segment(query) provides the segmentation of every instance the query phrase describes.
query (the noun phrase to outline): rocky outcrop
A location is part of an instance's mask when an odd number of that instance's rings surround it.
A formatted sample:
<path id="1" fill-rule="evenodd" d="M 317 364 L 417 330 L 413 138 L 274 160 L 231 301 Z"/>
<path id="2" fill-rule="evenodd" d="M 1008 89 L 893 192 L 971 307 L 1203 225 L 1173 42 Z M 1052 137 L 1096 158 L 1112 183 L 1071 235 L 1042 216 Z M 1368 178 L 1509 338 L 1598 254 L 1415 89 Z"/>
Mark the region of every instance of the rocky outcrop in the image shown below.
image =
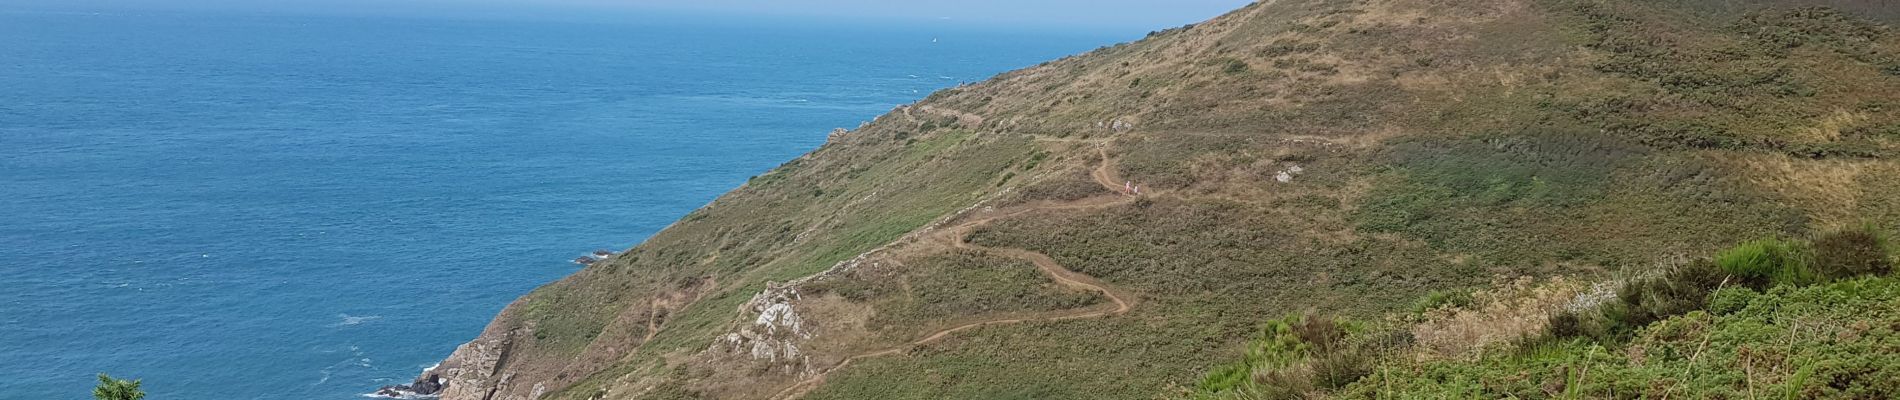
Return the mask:
<path id="1" fill-rule="evenodd" d="M 408 399 L 437 397 L 445 387 L 447 381 L 438 374 L 429 373 L 410 384 L 385 386 L 372 393 L 372 396 L 400 399 Z"/>
<path id="2" fill-rule="evenodd" d="M 787 374 L 803 376 L 811 371 L 810 357 L 801 350 L 799 345 L 815 336 L 795 307 L 795 302 L 801 298 L 797 285 L 768 283 L 768 288 L 755 296 L 739 308 L 743 314 L 756 315 L 753 322 L 723 336 L 710 347 L 706 352 L 736 356 L 770 364 L 770 368 Z"/>
<path id="3" fill-rule="evenodd" d="M 461 346 L 444 362 L 429 373 L 442 375 L 445 379 L 444 389 L 440 392 L 443 397 L 453 399 L 464 399 L 487 398 L 488 394 L 493 392 L 494 388 L 506 383 L 506 375 L 497 377 L 505 360 L 515 332 L 512 331 L 499 337 L 490 337 L 485 335 Z"/>
<path id="4" fill-rule="evenodd" d="M 521 331 L 490 326 L 488 330 L 475 339 L 458 347 L 447 359 L 423 373 L 421 377 L 411 384 L 386 387 L 378 391 L 376 395 L 397 398 L 437 397 L 447 399 L 492 399 L 496 389 L 508 383 L 507 374 L 501 373 L 515 338 Z"/>

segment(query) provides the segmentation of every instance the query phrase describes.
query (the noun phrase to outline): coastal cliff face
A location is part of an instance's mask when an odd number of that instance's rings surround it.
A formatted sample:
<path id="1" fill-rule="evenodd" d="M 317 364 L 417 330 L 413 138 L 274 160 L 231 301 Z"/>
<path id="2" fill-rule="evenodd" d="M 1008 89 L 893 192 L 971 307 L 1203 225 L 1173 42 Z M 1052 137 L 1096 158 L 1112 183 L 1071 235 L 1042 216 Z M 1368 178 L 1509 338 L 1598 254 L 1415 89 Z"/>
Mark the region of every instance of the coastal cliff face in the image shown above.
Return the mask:
<path id="1" fill-rule="evenodd" d="M 1601 275 L 1765 236 L 1800 234 L 1854 224 L 1900 222 L 1900 37 L 1884 24 L 1898 13 L 1866 1 L 1370 0 L 1282 0 L 1257 3 L 1209 21 L 936 93 L 854 130 L 834 132 L 825 146 L 757 177 L 640 245 L 524 296 L 414 386 L 452 400 L 698 398 L 1147 398 L 1177 395 L 1207 367 L 1232 356 L 1263 319 L 1304 310 L 1368 316 L 1402 307 L 1429 290 L 1477 286 L 1501 276 Z"/>

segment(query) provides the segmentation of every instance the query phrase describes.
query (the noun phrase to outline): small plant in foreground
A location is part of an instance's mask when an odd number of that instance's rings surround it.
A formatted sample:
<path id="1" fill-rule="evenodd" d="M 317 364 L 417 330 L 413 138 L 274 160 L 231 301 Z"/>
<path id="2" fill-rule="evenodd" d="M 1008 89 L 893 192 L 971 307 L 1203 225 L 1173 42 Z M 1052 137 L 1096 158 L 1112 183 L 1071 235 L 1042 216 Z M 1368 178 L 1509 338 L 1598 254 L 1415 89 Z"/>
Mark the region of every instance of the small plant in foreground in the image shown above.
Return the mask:
<path id="1" fill-rule="evenodd" d="M 1378 351 L 1388 344 L 1377 340 L 1369 341 L 1357 334 L 1352 323 L 1304 314 L 1269 322 L 1262 330 L 1262 336 L 1253 340 L 1244 361 L 1215 369 L 1205 376 L 1196 390 L 1194 398 L 1299 399 L 1344 387 L 1372 373 Z"/>
<path id="2" fill-rule="evenodd" d="M 1776 239 L 1763 239 L 1744 243 L 1720 253 L 1715 257 L 1715 263 L 1725 271 L 1752 287 L 1764 288 L 1780 284 L 1788 284 L 1801 285 L 1811 283 L 1816 280 L 1806 263 L 1806 248 L 1801 243 Z"/>
<path id="3" fill-rule="evenodd" d="M 146 394 L 140 389 L 141 381 L 137 380 L 130 381 L 112 378 L 106 374 L 102 373 L 97 376 L 99 384 L 93 391 L 93 395 L 96 400 L 142 400 Z"/>

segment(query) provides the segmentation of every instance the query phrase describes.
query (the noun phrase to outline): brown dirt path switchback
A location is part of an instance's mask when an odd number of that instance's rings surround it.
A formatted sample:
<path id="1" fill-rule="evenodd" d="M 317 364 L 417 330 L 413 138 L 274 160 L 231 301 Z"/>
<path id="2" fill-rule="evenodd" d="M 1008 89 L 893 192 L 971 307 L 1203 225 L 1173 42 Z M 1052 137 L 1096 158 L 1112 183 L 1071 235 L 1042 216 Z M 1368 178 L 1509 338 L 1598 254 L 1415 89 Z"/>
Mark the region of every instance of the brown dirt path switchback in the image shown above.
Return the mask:
<path id="1" fill-rule="evenodd" d="M 787 400 L 800 398 L 823 383 L 829 374 L 847 367 L 859 360 L 890 355 L 899 354 L 910 348 L 939 341 L 955 333 L 986 326 L 1041 321 L 1059 321 L 1103 317 L 1124 314 L 1134 307 L 1136 297 L 1126 291 L 1103 282 L 1096 278 L 1068 269 L 1046 254 L 1025 249 L 989 247 L 970 243 L 967 239 L 972 230 L 997 220 L 1036 211 L 1104 208 L 1128 203 L 1134 198 L 1123 190 L 1122 183 L 1113 171 L 1112 162 L 1104 148 L 1097 148 L 1102 161 L 1090 174 L 1096 182 L 1119 195 L 1112 198 L 1093 198 L 1061 203 L 1019 206 L 1012 209 L 986 211 L 984 216 L 941 230 L 934 238 L 946 241 L 955 248 L 984 251 L 1029 261 L 1052 280 L 1066 287 L 1101 293 L 1114 304 L 1113 308 L 1092 307 L 1056 312 L 1046 316 L 996 319 L 973 322 L 937 331 L 900 346 L 861 353 L 847 357 L 836 365 L 821 371 L 810 378 L 796 383 L 774 394 L 770 399 Z"/>

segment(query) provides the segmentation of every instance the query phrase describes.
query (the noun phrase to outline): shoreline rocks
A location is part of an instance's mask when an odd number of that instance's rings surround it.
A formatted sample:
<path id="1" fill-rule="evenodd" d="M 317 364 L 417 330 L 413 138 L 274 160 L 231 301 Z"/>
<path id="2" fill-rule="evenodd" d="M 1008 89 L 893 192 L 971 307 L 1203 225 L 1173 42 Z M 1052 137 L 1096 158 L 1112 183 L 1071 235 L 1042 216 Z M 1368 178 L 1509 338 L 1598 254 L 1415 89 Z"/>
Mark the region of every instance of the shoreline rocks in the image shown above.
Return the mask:
<path id="1" fill-rule="evenodd" d="M 589 254 L 578 257 L 571 262 L 584 266 L 588 266 L 608 259 L 618 254 L 612 251 L 602 249 L 604 250 L 597 250 Z"/>
<path id="2" fill-rule="evenodd" d="M 391 385 L 380 388 L 371 396 L 400 399 L 437 398 L 447 386 L 447 380 L 436 374 L 430 374 L 412 383 L 405 385 Z"/>

